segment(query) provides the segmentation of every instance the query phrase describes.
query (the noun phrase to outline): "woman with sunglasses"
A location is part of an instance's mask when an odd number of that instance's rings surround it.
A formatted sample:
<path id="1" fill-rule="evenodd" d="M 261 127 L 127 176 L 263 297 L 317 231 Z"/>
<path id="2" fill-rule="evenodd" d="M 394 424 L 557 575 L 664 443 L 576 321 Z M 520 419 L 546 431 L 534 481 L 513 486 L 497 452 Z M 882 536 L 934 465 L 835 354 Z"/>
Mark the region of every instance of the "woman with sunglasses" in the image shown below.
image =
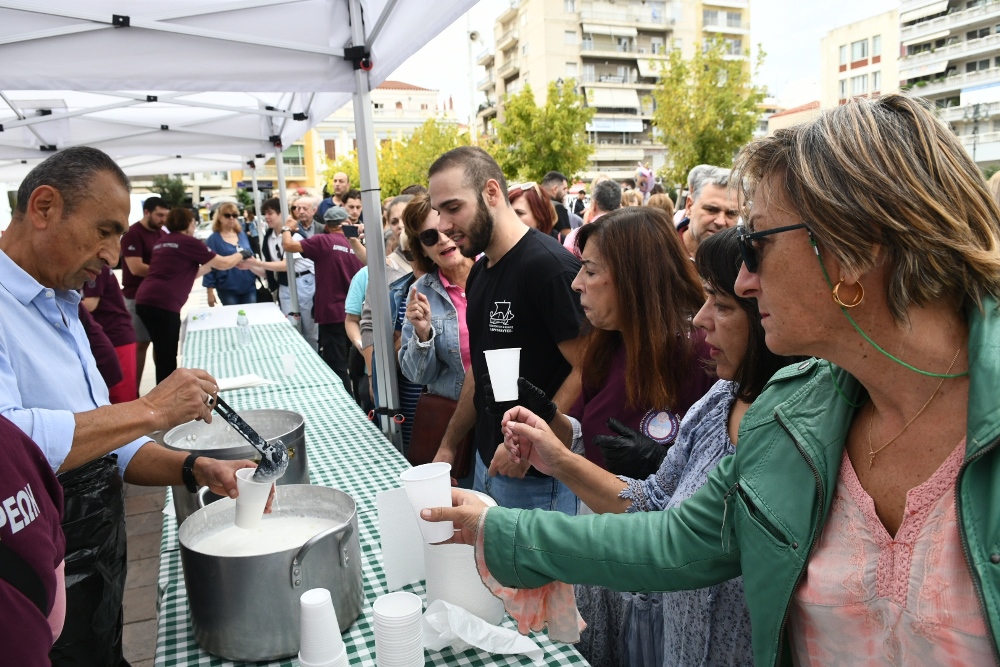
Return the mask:
<path id="1" fill-rule="evenodd" d="M 551 200 L 542 194 L 537 183 L 530 182 L 515 186 L 509 190 L 508 197 L 514 211 L 525 225 L 555 238 L 559 238 L 558 232 L 553 233 L 553 228 L 557 218 L 556 210 Z"/>
<path id="2" fill-rule="evenodd" d="M 744 265 L 735 284 L 738 295 L 757 300 L 768 347 L 776 353 L 819 357 L 779 371 L 743 418 L 735 455 L 722 461 L 699 491 L 676 508 L 657 514 L 571 518 L 553 513 L 490 509 L 483 521 L 485 567 L 503 584 L 532 588 L 554 580 L 603 584 L 622 590 L 677 590 L 714 584 L 742 573 L 751 621 L 755 664 L 995 665 L 1000 641 L 1000 416 L 995 390 L 1000 383 L 1000 211 L 977 167 L 953 133 L 916 99 L 888 94 L 876 100 L 857 100 L 826 112 L 817 119 L 754 142 L 737 158 L 735 183 L 745 180 Z M 460 522 L 463 540 L 474 542 L 483 509 L 476 499 L 454 491 L 457 507 L 433 509 L 430 517 Z M 545 423 L 518 410 L 506 414 L 511 441 L 528 457 L 534 439 L 543 436 Z"/>
<path id="3" fill-rule="evenodd" d="M 226 270 L 212 269 L 202 277 L 202 283 L 207 291 L 207 302 L 210 307 L 214 307 L 219 300 L 225 306 L 231 305 L 256 303 L 255 275 L 249 270 L 234 268 Z M 213 218 L 212 233 L 205 243 L 210 250 L 223 257 L 239 253 L 242 248 L 253 253 L 253 249 L 240 221 L 240 216 L 236 204 L 228 202 L 218 206 Z"/>
<path id="4" fill-rule="evenodd" d="M 451 240 L 438 232 L 439 214 L 431 208 L 428 195 L 416 195 L 403 212 L 402 220 L 415 268 L 424 273 L 411 287 L 406 307 L 406 320 L 403 324 L 399 361 L 404 376 L 414 383 L 425 385 L 429 393 L 457 401 L 470 363 L 469 341 L 465 318 L 466 307 L 465 284 L 475 260 L 463 256 Z"/>

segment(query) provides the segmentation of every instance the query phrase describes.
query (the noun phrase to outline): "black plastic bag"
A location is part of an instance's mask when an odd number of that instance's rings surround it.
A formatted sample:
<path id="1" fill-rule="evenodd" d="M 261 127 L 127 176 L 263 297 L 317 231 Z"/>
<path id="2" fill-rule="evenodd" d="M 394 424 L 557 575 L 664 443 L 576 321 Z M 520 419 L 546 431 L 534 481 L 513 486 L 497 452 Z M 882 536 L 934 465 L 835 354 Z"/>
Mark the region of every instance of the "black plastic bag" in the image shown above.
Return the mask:
<path id="1" fill-rule="evenodd" d="M 50 654 L 53 667 L 114 667 L 125 664 L 122 652 L 123 602 L 127 563 L 124 497 L 123 484 L 118 472 L 117 456 L 109 455 L 57 476 L 64 489 L 64 517 L 62 526 L 66 539 L 65 577 L 67 600 L 65 625 Z"/>

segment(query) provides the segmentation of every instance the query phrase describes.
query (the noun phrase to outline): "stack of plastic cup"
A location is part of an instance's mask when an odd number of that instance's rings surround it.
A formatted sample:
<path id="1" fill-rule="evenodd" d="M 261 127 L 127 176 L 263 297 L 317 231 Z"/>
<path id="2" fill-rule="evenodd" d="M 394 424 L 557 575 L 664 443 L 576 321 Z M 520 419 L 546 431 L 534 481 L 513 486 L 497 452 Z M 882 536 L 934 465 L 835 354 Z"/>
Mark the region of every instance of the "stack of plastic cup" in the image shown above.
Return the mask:
<path id="1" fill-rule="evenodd" d="M 379 597 L 373 605 L 374 617 L 374 631 L 376 647 L 376 667 L 420 667 L 425 664 L 422 637 L 421 621 L 423 606 L 419 596 L 406 592 L 394 592 Z"/>
<path id="2" fill-rule="evenodd" d="M 337 619 L 330 592 L 324 588 L 317 588 L 304 592 L 300 598 L 300 650 L 298 655 L 300 667 L 347 667 L 348 663 L 346 647 L 341 636 Z"/>
<path id="3" fill-rule="evenodd" d="M 426 543 L 431 544 L 442 542 L 454 536 L 454 526 L 452 522 L 429 522 L 419 517 L 420 511 L 427 508 L 452 507 L 450 479 L 451 464 L 442 462 L 437 462 L 417 466 L 403 472 L 400 477 L 418 522 L 423 537 Z"/>
<path id="4" fill-rule="evenodd" d="M 255 472 L 255 468 L 244 468 L 236 472 L 238 496 L 236 500 L 235 517 L 235 523 L 238 527 L 246 529 L 254 529 L 258 527 L 262 518 L 272 486 L 272 482 L 257 482 L 252 479 Z"/>

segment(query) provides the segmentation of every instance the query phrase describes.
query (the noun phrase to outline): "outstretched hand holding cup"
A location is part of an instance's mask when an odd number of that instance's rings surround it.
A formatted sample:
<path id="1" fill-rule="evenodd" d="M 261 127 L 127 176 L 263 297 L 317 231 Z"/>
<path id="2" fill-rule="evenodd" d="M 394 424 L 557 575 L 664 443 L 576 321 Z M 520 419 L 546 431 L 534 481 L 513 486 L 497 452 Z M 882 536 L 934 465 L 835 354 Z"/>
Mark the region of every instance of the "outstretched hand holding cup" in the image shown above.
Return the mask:
<path id="1" fill-rule="evenodd" d="M 420 512 L 420 518 L 429 523 L 452 522 L 454 526 L 454 535 L 445 543 L 475 545 L 481 516 L 488 507 L 476 494 L 452 488 L 451 493 L 452 507 L 434 507 L 425 509 Z"/>

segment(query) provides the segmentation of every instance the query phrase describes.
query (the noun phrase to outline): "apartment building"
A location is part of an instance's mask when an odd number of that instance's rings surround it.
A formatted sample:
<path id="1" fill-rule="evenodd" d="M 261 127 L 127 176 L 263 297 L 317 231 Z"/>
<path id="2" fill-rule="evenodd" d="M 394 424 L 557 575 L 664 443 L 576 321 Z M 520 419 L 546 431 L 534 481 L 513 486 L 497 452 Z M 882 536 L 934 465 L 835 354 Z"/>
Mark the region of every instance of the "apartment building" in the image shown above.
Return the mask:
<path id="1" fill-rule="evenodd" d="M 939 117 L 949 123 L 976 162 L 983 166 L 1000 165 L 1000 0 L 902 0 L 900 8 L 900 41 L 899 77 L 902 88 L 933 102 L 939 110 Z"/>
<path id="2" fill-rule="evenodd" d="M 899 11 L 894 9 L 888 12 L 833 29 L 821 41 L 821 95 L 820 104 L 823 109 L 831 108 L 857 97 L 872 97 L 899 90 L 899 36 L 900 30 Z"/>
<path id="3" fill-rule="evenodd" d="M 679 49 L 689 58 L 699 44 L 716 35 L 725 40 L 729 58 L 740 59 L 749 48 L 750 0 L 516 0 L 494 22 L 494 47 L 483 51 L 476 62 L 487 70 L 477 88 L 487 97 L 478 114 L 479 132 L 490 134 L 493 121 L 502 115 L 502 99 L 530 84 L 537 103 L 544 104 L 548 82 L 573 78 L 581 88 L 587 104 L 597 110 L 587 129 L 588 139 L 595 148 L 588 171 L 580 176 L 590 178 L 601 172 L 620 179 L 632 175 L 640 161 L 658 170 L 666 161 L 665 149 L 655 139 L 651 122 L 655 104 L 652 95 L 658 76 L 659 64 L 665 60 L 669 49 Z"/>

